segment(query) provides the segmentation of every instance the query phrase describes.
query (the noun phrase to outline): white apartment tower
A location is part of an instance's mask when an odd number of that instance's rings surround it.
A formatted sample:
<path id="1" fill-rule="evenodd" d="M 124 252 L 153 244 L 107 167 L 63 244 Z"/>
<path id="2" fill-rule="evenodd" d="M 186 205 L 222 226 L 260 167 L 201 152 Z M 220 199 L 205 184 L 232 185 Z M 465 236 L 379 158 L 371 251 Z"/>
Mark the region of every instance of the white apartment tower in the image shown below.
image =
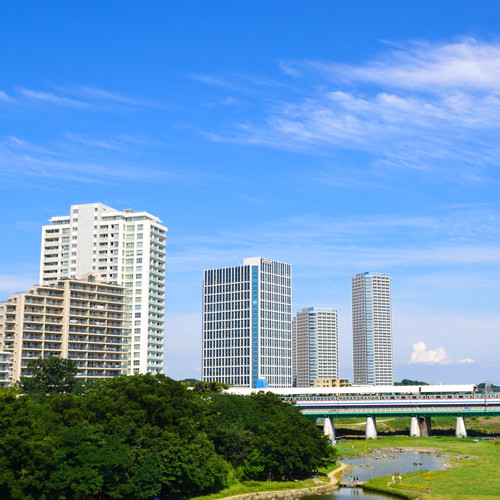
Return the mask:
<path id="1" fill-rule="evenodd" d="M 294 387 L 313 387 L 315 379 L 339 379 L 338 352 L 338 315 L 336 310 L 328 308 L 321 308 L 311 307 L 297 311 L 292 323 L 293 371 Z"/>
<path id="2" fill-rule="evenodd" d="M 292 387 L 291 318 L 292 297 L 291 280 L 291 265 L 259 257 L 245 259 L 243 265 L 209 270 L 204 270 L 203 291 L 203 357 L 202 361 L 204 381 L 216 381 L 239 387 L 256 387 L 259 379 L 266 379 L 270 387 Z"/>
<path id="3" fill-rule="evenodd" d="M 391 298 L 391 278 L 389 274 L 373 273 L 366 272 L 352 276 L 352 311 L 353 333 L 353 351 L 354 385 L 393 385 L 393 354 L 392 331 Z"/>
<path id="4" fill-rule="evenodd" d="M 161 373 L 163 369 L 164 349 L 165 256 L 167 228 L 161 224 L 160 219 L 146 212 L 136 212 L 130 209 L 119 211 L 100 203 L 72 205 L 69 215 L 51 217 L 49 225 L 43 226 L 42 234 L 40 283 L 45 285 L 62 278 L 78 279 L 89 273 L 97 273 L 101 281 L 126 286 L 125 311 L 125 325 L 130 331 L 130 343 L 128 373 Z"/>

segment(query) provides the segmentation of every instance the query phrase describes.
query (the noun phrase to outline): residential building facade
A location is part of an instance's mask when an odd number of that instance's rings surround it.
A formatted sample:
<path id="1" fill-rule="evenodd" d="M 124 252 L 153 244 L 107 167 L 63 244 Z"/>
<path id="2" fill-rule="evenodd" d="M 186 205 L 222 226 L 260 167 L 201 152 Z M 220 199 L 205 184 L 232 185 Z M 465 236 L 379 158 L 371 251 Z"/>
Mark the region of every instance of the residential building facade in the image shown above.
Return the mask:
<path id="1" fill-rule="evenodd" d="M 72 359 L 77 365 L 79 379 L 101 379 L 125 374 L 127 367 L 127 353 L 130 336 L 124 320 L 125 288 L 121 286 L 98 282 L 95 275 L 87 275 L 84 280 L 63 279 L 29 288 L 27 292 L 12 294 L 6 302 L 0 303 L 0 350 L 9 354 L 11 363 L 11 381 L 16 382 L 23 376 L 29 376 L 28 363 L 31 359 L 57 356 Z"/>
<path id="2" fill-rule="evenodd" d="M 293 320 L 292 327 L 293 363 L 293 378 L 295 387 L 313 387 L 316 379 L 338 379 L 339 375 L 338 352 L 338 313 L 335 309 L 310 307 L 296 312 L 296 316 Z"/>
<path id="3" fill-rule="evenodd" d="M 146 212 L 135 212 L 131 210 L 118 211 L 101 203 L 72 205 L 69 215 L 52 217 L 49 225 L 43 226 L 41 254 L 40 283 L 46 285 L 63 278 L 78 279 L 89 273 L 96 273 L 102 281 L 126 287 L 125 310 L 125 326 L 131 331 L 131 339 L 127 373 L 159 373 L 163 371 L 164 349 L 165 275 L 166 240 L 167 228 L 161 224 L 160 219 Z"/>
<path id="4" fill-rule="evenodd" d="M 292 386 L 291 315 L 292 300 L 291 265 L 259 257 L 245 259 L 243 265 L 209 270 L 204 270 L 203 289 L 203 334 L 202 375 L 204 381 L 215 381 L 238 387 L 256 387 L 259 380 L 265 379 L 271 388 Z"/>
<path id="5" fill-rule="evenodd" d="M 9 386 L 11 381 L 11 354 L 7 352 L 0 351 L 0 387 L 4 388 Z M 1 322 L 1 317 L 0 319 Z M 1 312 L 0 315 L 1 316 Z"/>
<path id="6" fill-rule="evenodd" d="M 393 352 L 391 298 L 391 278 L 389 274 L 365 272 L 352 277 L 352 313 L 353 335 L 353 366 L 354 372 L 353 385 L 392 385 L 394 381 L 393 372 Z"/>

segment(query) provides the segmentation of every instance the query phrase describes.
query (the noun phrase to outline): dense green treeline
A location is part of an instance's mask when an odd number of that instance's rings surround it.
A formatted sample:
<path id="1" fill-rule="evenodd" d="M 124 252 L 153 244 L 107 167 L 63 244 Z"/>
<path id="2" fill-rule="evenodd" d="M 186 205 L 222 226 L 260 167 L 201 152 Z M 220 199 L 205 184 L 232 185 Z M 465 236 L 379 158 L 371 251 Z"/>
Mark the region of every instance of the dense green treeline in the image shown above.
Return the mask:
<path id="1" fill-rule="evenodd" d="M 10 389 L 0 391 L 0 498 L 25 499 L 117 499 L 180 498 L 218 490 L 237 479 L 297 478 L 309 475 L 332 458 L 332 448 L 318 429 L 291 405 L 283 403 L 271 393 L 259 393 L 247 398 L 201 390 L 189 390 L 182 384 L 164 376 L 136 375 L 120 377 L 96 383 L 80 393 L 35 393 L 20 395 Z"/>

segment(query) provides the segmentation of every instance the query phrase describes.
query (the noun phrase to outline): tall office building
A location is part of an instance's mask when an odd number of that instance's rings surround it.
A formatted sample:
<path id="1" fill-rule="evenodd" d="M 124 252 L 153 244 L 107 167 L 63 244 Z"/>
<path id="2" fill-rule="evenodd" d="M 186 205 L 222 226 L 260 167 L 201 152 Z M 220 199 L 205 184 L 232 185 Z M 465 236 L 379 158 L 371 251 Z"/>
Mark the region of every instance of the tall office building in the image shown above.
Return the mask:
<path id="1" fill-rule="evenodd" d="M 161 373 L 163 368 L 164 350 L 165 257 L 167 228 L 161 224 L 160 219 L 146 212 L 135 212 L 131 210 L 118 211 L 100 203 L 71 206 L 70 215 L 51 217 L 49 225 L 43 226 L 41 253 L 40 284 L 48 284 L 62 278 L 78 279 L 90 272 L 97 273 L 102 281 L 125 286 L 127 290 L 125 302 L 125 325 L 131 332 L 128 373 Z"/>
<path id="2" fill-rule="evenodd" d="M 291 346 L 291 310 L 292 304 L 291 265 L 257 257 L 245 259 L 243 265 L 209 270 L 204 271 L 203 290 L 203 381 L 216 381 L 239 387 L 256 387 L 259 379 L 266 379 L 270 387 L 292 387 Z"/>
<path id="3" fill-rule="evenodd" d="M 338 360 L 338 315 L 336 310 L 327 308 L 319 308 L 311 307 L 297 311 L 292 323 L 293 379 L 295 387 L 313 387 L 315 379 L 338 379 L 339 375 Z"/>
<path id="4" fill-rule="evenodd" d="M 373 273 L 366 272 L 352 276 L 352 311 L 353 333 L 353 351 L 354 385 L 393 385 L 393 353 L 391 303 L 391 279 L 389 274 Z"/>
<path id="5" fill-rule="evenodd" d="M 113 377 L 126 373 L 127 363 L 127 347 L 129 343 L 129 332 L 124 326 L 124 311 L 125 287 L 97 282 L 94 275 L 90 274 L 82 280 L 57 280 L 47 285 L 31 287 L 28 291 L 11 295 L 6 302 L 0 303 L 0 350 L 0 362 L 3 354 L 9 354 L 11 366 L 11 382 L 19 381 L 21 376 L 29 375 L 28 362 L 34 358 L 44 358 L 55 356 L 72 359 L 77 367 L 77 378 L 85 380 Z"/>

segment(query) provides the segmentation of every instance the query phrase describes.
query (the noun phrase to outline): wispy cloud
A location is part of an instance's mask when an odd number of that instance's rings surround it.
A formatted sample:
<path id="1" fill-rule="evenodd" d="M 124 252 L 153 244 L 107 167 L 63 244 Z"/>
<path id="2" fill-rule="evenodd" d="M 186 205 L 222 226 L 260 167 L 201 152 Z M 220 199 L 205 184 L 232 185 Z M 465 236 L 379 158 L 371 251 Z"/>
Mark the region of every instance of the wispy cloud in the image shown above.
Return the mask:
<path id="1" fill-rule="evenodd" d="M 487 43 L 468 38 L 456 42 L 435 43 L 416 41 L 389 47 L 376 59 L 357 65 L 310 61 L 281 61 L 280 65 L 286 76 L 293 76 L 298 91 L 263 103 L 264 113 L 225 131 L 211 131 L 209 137 L 215 141 L 232 141 L 295 150 L 322 151 L 334 149 L 361 151 L 372 155 L 371 172 L 377 176 L 409 172 L 432 177 L 482 182 L 491 180 L 490 170 L 495 169 L 500 149 L 497 139 L 500 129 L 500 44 L 496 42 Z"/>
<path id="2" fill-rule="evenodd" d="M 58 105 L 63 106 L 82 108 L 88 107 L 89 104 L 82 101 L 59 95 L 49 92 L 41 91 L 37 91 L 24 88 L 19 88 L 18 91 L 19 94 L 29 100 Z"/>
<path id="3" fill-rule="evenodd" d="M 76 85 L 68 87 L 52 86 L 48 89 L 32 89 L 21 87 L 15 88 L 11 95 L 0 89 L 0 102 L 4 102 L 15 103 L 22 106 L 34 105 L 43 106 L 41 105 L 63 108 L 72 108 L 90 111 L 101 110 L 141 108 L 155 107 L 158 108 L 168 108 L 164 104 L 153 100 L 133 97 L 107 90 L 85 86 Z"/>
<path id="4" fill-rule="evenodd" d="M 8 94 L 1 90 L 0 91 L 0 101 L 11 102 L 13 101 L 12 97 L 8 95 Z"/>
<path id="5" fill-rule="evenodd" d="M 240 84 L 231 81 L 227 79 L 215 76 L 210 75 L 198 74 L 193 74 L 188 77 L 201 83 L 213 86 L 225 88 L 226 89 L 242 91 L 242 90 L 246 90 L 244 86 Z"/>
<path id="6" fill-rule="evenodd" d="M 57 145 L 51 148 L 37 145 L 25 140 L 15 137 L 10 137 L 0 142 L 0 178 L 7 178 L 12 182 L 28 182 L 32 179 L 44 179 L 41 188 L 52 182 L 63 181 L 73 182 L 113 184 L 130 181 L 145 183 L 189 184 L 207 182 L 209 176 L 202 174 L 195 176 L 189 171 L 163 165 L 158 166 L 153 161 L 148 167 L 142 158 L 139 164 L 119 158 L 111 159 L 103 159 L 91 153 L 90 148 L 107 149 L 118 149 L 118 146 L 114 147 L 112 142 L 104 140 L 93 140 L 84 136 L 79 138 L 86 148 L 85 155 L 81 156 L 79 151 Z M 126 136 L 122 136 L 122 145 L 126 140 Z M 19 177 L 19 171 L 24 175 Z"/>
<path id="7" fill-rule="evenodd" d="M 362 65 L 352 65 L 329 63 L 308 62 L 302 65 L 312 67 L 334 80 L 359 81 L 395 88 L 400 88 L 430 92 L 448 91 L 452 89 L 496 91 L 500 90 L 500 46 L 495 43 L 483 42 L 470 37 L 449 43 L 431 43 L 424 40 L 412 41 L 393 46 L 393 50 L 384 53 L 377 59 Z M 284 64 L 285 71 L 293 70 L 293 63 Z"/>

